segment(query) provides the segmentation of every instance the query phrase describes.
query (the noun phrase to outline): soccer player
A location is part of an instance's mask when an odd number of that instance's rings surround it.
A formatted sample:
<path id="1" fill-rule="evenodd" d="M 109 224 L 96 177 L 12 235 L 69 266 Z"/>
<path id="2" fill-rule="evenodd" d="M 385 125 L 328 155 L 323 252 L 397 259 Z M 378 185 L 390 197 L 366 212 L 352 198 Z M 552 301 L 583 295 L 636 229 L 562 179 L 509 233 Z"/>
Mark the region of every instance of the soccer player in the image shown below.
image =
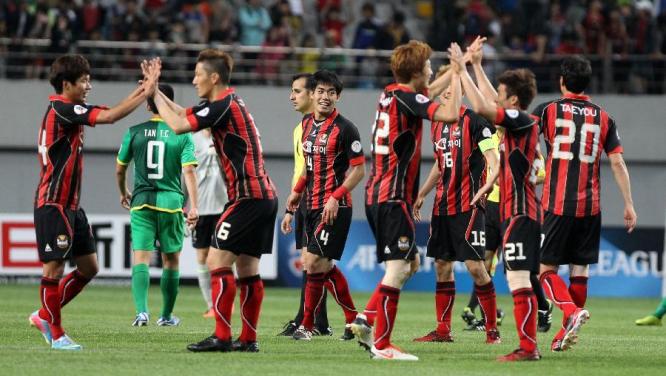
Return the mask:
<path id="1" fill-rule="evenodd" d="M 301 265 L 305 266 L 304 257 L 307 251 L 303 244 L 306 204 L 303 197 L 302 201 L 294 212 L 287 209 L 281 225 L 282 232 L 286 234 L 294 230 L 296 247 L 301 253 Z M 307 86 L 308 79 L 312 76 L 309 72 L 293 75 L 290 99 L 295 110 L 304 115 L 313 113 L 313 102 L 311 98 L 311 92 Z M 300 120 L 293 132 L 294 164 L 294 173 L 292 179 L 292 188 L 297 184 L 301 176 L 305 160 L 303 154 L 302 138 L 303 128 Z M 318 309 L 315 313 L 315 325 L 312 331 L 313 335 L 333 335 L 328 322 L 326 302 L 328 293 L 324 291 Z M 291 337 L 296 330 L 301 324 L 304 312 L 305 294 L 305 289 L 307 278 L 307 272 L 303 268 L 303 277 L 299 309 L 295 318 L 287 323 L 278 335 Z M 292 229 L 291 222 L 295 216 L 295 229 Z"/>
<path id="2" fill-rule="evenodd" d="M 29 316 L 30 324 L 39 329 L 47 343 L 56 350 L 80 350 L 81 346 L 66 335 L 61 323 L 61 308 L 77 296 L 98 271 L 95 241 L 84 210 L 79 205 L 82 179 L 84 126 L 112 123 L 125 117 L 141 104 L 154 88 L 154 79 L 147 80 L 128 95 L 122 102 L 110 109 L 86 103 L 87 97 L 92 88 L 90 81 L 90 65 L 82 55 L 63 55 L 54 61 L 50 69 L 49 80 L 56 93 L 49 97 L 49 103 L 39 131 L 39 159 L 41 170 L 34 206 L 34 220 L 39 258 L 44 266 L 39 295 L 42 308 Z M 65 264 L 69 259 L 73 259 L 76 269 L 63 278 Z"/>
<path id="3" fill-rule="evenodd" d="M 661 326 L 662 324 L 661 320 L 666 313 L 666 298 L 664 298 L 654 313 L 643 318 L 635 320 L 635 324 L 639 326 Z"/>
<path id="4" fill-rule="evenodd" d="M 633 231 L 637 218 L 632 199 L 629 175 L 622 155 L 623 151 L 615 122 L 603 108 L 591 102 L 585 91 L 592 77 L 591 63 L 580 55 L 564 58 L 561 64 L 560 79 L 561 98 L 538 106 L 532 113 L 540 119 L 547 148 L 546 175 L 543 193 L 542 206 L 545 211 L 544 224 L 544 239 L 541 251 L 540 280 L 547 295 L 564 314 L 563 325 L 552 341 L 551 350 L 556 351 L 566 350 L 576 343 L 580 328 L 589 318 L 589 312 L 584 309 L 587 296 L 587 284 L 590 264 L 598 263 L 601 224 L 600 203 L 600 162 L 602 150 L 608 155 L 615 180 L 622 194 L 624 202 L 624 223 L 629 233 Z M 570 264 L 570 284 L 569 288 L 557 273 L 560 265 Z"/>
<path id="5" fill-rule="evenodd" d="M 211 285 L 210 272 L 206 263 L 210 247 L 213 243 L 215 229 L 227 200 L 226 188 L 223 180 L 218 156 L 214 147 L 211 130 L 207 128 L 193 134 L 195 156 L 198 163 L 196 169 L 198 200 L 197 210 L 200 216 L 192 233 L 192 245 L 197 254 L 198 272 L 198 284 L 208 308 L 203 316 L 207 318 L 216 318 L 211 293 Z"/>
<path id="6" fill-rule="evenodd" d="M 365 173 L 365 160 L 358 130 L 354 124 L 339 113 L 336 108 L 343 86 L 336 74 L 324 69 L 315 73 L 307 82 L 313 104 L 313 113 L 305 115 L 302 121 L 303 131 L 302 142 L 305 161 L 305 167 L 287 202 L 288 210 L 293 211 L 297 208 L 304 190 L 307 209 L 305 216 L 305 246 L 307 251 L 303 257 L 307 274 L 303 320 L 292 336 L 297 340 L 311 340 L 314 323 L 314 315 L 321 301 L 324 287 L 330 292 L 344 312 L 346 327 L 341 340 L 350 340 L 354 338 L 350 326 L 357 314 L 345 276 L 334 264 L 332 260 L 341 260 L 352 219 L 351 192 L 362 179 Z"/>
<path id="7" fill-rule="evenodd" d="M 436 162 L 433 166 L 426 182 L 419 192 L 414 207 L 414 217 L 420 218 L 419 211 L 427 195 L 436 185 L 437 189 L 433 210 L 427 256 L 435 258 L 436 278 L 436 292 L 435 299 L 437 328 L 424 336 L 413 340 L 419 342 L 454 342 L 451 333 L 451 316 L 455 293 L 453 262 L 457 260 L 465 263 L 475 283 L 475 290 L 487 319 L 485 326 L 487 335 L 486 342 L 490 344 L 502 343 L 496 323 L 496 299 L 494 285 L 484 265 L 485 249 L 483 242 L 485 223 L 483 213 L 475 205 L 476 201 L 491 190 L 499 172 L 499 161 L 496 155 L 496 146 L 491 139 L 494 128 L 484 119 L 462 105 L 459 120 L 453 123 L 434 122 L 431 128 L 431 136 Z M 453 81 L 450 88 L 441 95 L 440 100 L 445 106 L 451 102 L 452 88 L 461 84 Z M 494 174 L 486 183 L 485 174 L 487 165 Z M 448 67 L 439 69 L 438 76 L 444 74 Z"/>
<path id="8" fill-rule="evenodd" d="M 502 243 L 503 255 L 509 288 L 512 292 L 514 303 L 514 316 L 520 344 L 519 348 L 507 355 L 498 358 L 499 361 L 539 360 L 541 357 L 537 347 L 536 335 L 537 331 L 537 305 L 529 275 L 537 269 L 540 238 L 540 228 L 541 214 L 536 190 L 537 172 L 539 167 L 538 146 L 539 127 L 537 121 L 524 112 L 536 94 L 536 81 L 533 73 L 525 69 L 509 70 L 499 76 L 496 100 L 490 100 L 480 92 L 467 72 L 460 47 L 454 44 L 450 50 L 452 65 L 461 78 L 464 90 L 475 111 L 496 125 L 506 129 L 500 145 L 500 219 L 502 223 Z"/>
<path id="9" fill-rule="evenodd" d="M 428 96 L 428 83 L 432 73 L 430 61 L 431 49 L 427 44 L 417 41 L 411 41 L 394 49 L 391 58 L 391 70 L 397 82 L 387 86 L 379 98 L 372 135 L 372 170 L 366 186 L 366 214 L 376 240 L 378 262 L 386 262 L 385 274 L 367 304 L 364 313 L 357 316 L 351 327 L 360 342 L 376 359 L 397 360 L 419 360 L 416 356 L 406 353 L 391 343 L 391 334 L 395 321 L 401 288 L 418 268 L 418 261 L 412 207 L 418 190 L 423 119 L 452 123 L 457 121 L 460 104 L 452 102 L 446 106 L 432 102 Z M 449 85 L 444 78 L 450 75 L 444 75 L 429 86 L 438 88 L 430 91 L 430 95 L 437 95 Z"/>
<path id="10" fill-rule="evenodd" d="M 191 135 L 177 135 L 167 126 L 159 116 L 153 116 L 150 120 L 129 128 L 125 134 L 117 158 L 116 175 L 121 205 L 130 211 L 130 223 L 133 254 L 132 285 L 131 289 L 136 311 L 136 316 L 132 326 L 146 326 L 149 320 L 148 293 L 150 282 L 149 267 L 151 254 L 155 249 L 155 244 L 158 240 L 163 262 L 163 268 L 160 283 L 162 295 L 162 309 L 159 318 L 156 322 L 158 326 L 178 326 L 181 320 L 172 314 L 178 294 L 179 284 L 179 257 L 184 238 L 183 209 L 184 197 L 181 186 L 181 171 L 182 171 L 192 207 L 187 214 L 188 226 L 194 226 L 198 218 L 197 207 L 198 201 L 195 170 L 196 161 L 194 151 L 194 146 Z M 131 193 L 127 190 L 126 183 L 127 165 L 134 160 L 134 186 Z M 174 96 L 173 87 L 160 83 L 159 90 L 172 100 Z M 159 114 L 152 99 L 148 99 L 148 110 L 154 115 Z"/>
<path id="11" fill-rule="evenodd" d="M 216 227 L 214 245 L 210 249 L 207 261 L 211 276 L 212 295 L 216 317 L 215 333 L 199 342 L 188 345 L 187 349 L 194 352 L 211 351 L 239 351 L 256 352 L 260 350 L 257 341 L 257 326 L 264 294 L 264 286 L 259 274 L 259 263 L 261 255 L 271 253 L 277 208 L 277 197 L 275 188 L 265 169 L 259 133 L 252 117 L 244 102 L 229 85 L 233 64 L 231 56 L 225 52 L 213 49 L 205 49 L 199 53 L 192 83 L 203 100 L 199 105 L 185 109 L 171 101 L 157 90 L 155 97 L 155 103 L 161 116 L 176 133 L 192 132 L 211 127 L 215 147 L 224 173 L 229 201 Z M 242 331 L 237 341 L 231 342 L 231 311 L 236 292 L 236 282 L 232 269 L 235 263 L 240 285 Z M 159 74 L 159 67 L 151 72 L 151 77 Z"/>

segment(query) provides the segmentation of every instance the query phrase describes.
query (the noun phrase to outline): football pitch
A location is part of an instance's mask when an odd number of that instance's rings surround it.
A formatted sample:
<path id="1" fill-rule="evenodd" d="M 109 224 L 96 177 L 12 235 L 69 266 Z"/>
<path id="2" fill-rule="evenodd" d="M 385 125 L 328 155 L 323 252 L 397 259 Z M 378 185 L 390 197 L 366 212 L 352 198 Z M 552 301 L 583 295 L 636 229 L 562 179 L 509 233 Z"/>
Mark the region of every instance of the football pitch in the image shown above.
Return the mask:
<path id="1" fill-rule="evenodd" d="M 28 325 L 27 316 L 38 307 L 37 285 L 0 285 L 1 310 L 0 365 L 2 375 L 42 375 L 46 374 L 103 375 L 275 375 L 375 375 L 398 374 L 495 375 L 508 374 L 571 375 L 663 375 L 665 365 L 666 327 L 636 327 L 632 321 L 653 311 L 658 299 L 589 299 L 590 321 L 583 327 L 578 345 L 565 353 L 551 353 L 549 347 L 556 325 L 546 334 L 539 333 L 539 347 L 544 358 L 539 362 L 500 364 L 493 359 L 517 348 L 517 339 L 512 314 L 512 304 L 509 296 L 499 296 L 499 305 L 508 313 L 500 329 L 503 339 L 502 345 L 486 345 L 484 333 L 462 331 L 463 325 L 459 315 L 468 298 L 467 294 L 457 295 L 453 321 L 455 343 L 413 343 L 412 338 L 425 334 L 434 328 L 434 299 L 431 293 L 406 292 L 401 295 L 398 318 L 393 335 L 395 344 L 420 357 L 419 362 L 395 362 L 373 361 L 355 342 L 343 342 L 338 339 L 342 332 L 343 315 L 332 298 L 328 301 L 329 317 L 335 333 L 333 337 L 314 337 L 312 342 L 298 342 L 286 337 L 276 337 L 285 322 L 292 318 L 297 308 L 299 290 L 267 287 L 259 330 L 260 353 L 190 353 L 184 347 L 189 343 L 201 340 L 213 331 L 214 321 L 201 316 L 205 308 L 199 290 L 192 286 L 182 286 L 175 312 L 182 320 L 180 327 L 157 327 L 154 322 L 159 313 L 161 298 L 159 288 L 153 286 L 150 291 L 151 324 L 147 327 L 131 327 L 134 314 L 129 287 L 91 286 L 65 308 L 63 324 L 70 336 L 84 346 L 83 352 L 52 352 L 37 331 Z M 353 293 L 357 307 L 363 307 L 369 293 Z M 237 308 L 233 318 L 234 335 L 238 334 L 241 325 Z M 556 309 L 553 322 L 561 321 L 561 314 Z"/>

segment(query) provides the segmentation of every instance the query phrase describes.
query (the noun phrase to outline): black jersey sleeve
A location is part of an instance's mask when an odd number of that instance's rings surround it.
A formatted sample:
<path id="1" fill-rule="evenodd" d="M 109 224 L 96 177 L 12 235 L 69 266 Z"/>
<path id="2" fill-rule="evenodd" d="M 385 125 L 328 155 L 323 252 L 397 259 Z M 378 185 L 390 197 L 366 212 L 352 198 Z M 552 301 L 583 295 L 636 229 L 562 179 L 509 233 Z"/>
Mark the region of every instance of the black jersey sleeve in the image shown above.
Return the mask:
<path id="1" fill-rule="evenodd" d="M 350 165 L 355 166 L 364 163 L 365 159 L 359 132 L 355 125 L 351 124 L 347 124 L 342 130 L 340 134 L 341 146 L 342 152 L 346 155 L 350 162 Z"/>
<path id="2" fill-rule="evenodd" d="M 230 114 L 231 100 L 231 96 L 228 96 L 223 99 L 211 102 L 206 101 L 202 102 L 196 106 L 187 109 L 186 112 L 187 119 L 191 127 L 192 131 L 197 131 L 206 128 L 215 128 L 227 125 Z"/>
<path id="3" fill-rule="evenodd" d="M 521 132 L 539 124 L 536 118 L 531 116 L 525 112 L 513 109 L 505 109 L 501 107 L 498 107 L 495 121 L 497 125 L 501 126 L 512 132 Z"/>
<path id="4" fill-rule="evenodd" d="M 427 119 L 432 121 L 439 104 L 433 102 L 426 96 L 419 93 L 396 91 L 394 94 L 398 103 L 398 107 L 400 111 L 411 116 Z"/>
<path id="5" fill-rule="evenodd" d="M 52 107 L 59 121 L 62 126 L 77 125 L 85 125 L 94 126 L 96 125 L 97 117 L 102 110 L 106 109 L 106 107 L 86 104 L 80 104 L 68 103 L 60 101 L 52 101 Z"/>
<path id="6" fill-rule="evenodd" d="M 604 145 L 603 144 L 604 150 L 607 155 L 615 153 L 623 153 L 623 148 L 621 144 L 619 135 L 615 121 L 609 115 L 608 120 L 608 129 Z"/>
<path id="7" fill-rule="evenodd" d="M 476 144 L 481 146 L 484 142 L 486 140 L 490 140 L 495 131 L 494 127 L 485 119 L 477 114 L 469 110 L 468 115 L 470 118 L 470 132 Z"/>

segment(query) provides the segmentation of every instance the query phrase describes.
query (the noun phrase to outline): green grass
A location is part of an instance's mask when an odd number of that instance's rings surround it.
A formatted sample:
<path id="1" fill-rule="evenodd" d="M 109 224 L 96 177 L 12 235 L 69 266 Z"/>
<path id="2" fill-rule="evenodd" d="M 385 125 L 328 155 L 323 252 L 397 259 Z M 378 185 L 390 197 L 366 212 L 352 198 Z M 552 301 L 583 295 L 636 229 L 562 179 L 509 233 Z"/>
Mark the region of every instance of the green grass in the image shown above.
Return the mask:
<path id="1" fill-rule="evenodd" d="M 420 357 L 419 363 L 372 361 L 357 344 L 339 341 L 343 317 L 333 300 L 329 300 L 329 316 L 336 335 L 332 337 L 316 337 L 311 343 L 297 342 L 285 337 L 276 337 L 283 324 L 293 316 L 298 303 L 298 290 L 270 288 L 266 291 L 259 331 L 261 352 L 257 354 L 233 353 L 189 353 L 185 348 L 186 344 L 202 339 L 213 331 L 213 321 L 200 317 L 204 307 L 198 288 L 182 287 L 175 311 L 183 320 L 181 327 L 157 327 L 154 323 L 161 299 L 158 288 L 151 288 L 151 309 L 154 314 L 148 327 L 138 328 L 130 326 L 134 314 L 129 287 L 92 286 L 64 309 L 64 325 L 69 335 L 85 347 L 82 352 L 68 353 L 51 351 L 34 328 L 28 327 L 27 316 L 37 307 L 38 293 L 36 285 L 1 285 L 0 290 L 0 324 L 0 365 L 3 375 L 81 374 L 146 375 L 205 375 L 214 373 L 220 375 L 324 374 L 339 375 L 431 374 L 474 375 L 515 374 L 522 372 L 544 375 L 628 375 L 663 375 L 664 365 L 663 351 L 666 346 L 666 327 L 635 327 L 632 320 L 651 312 L 657 301 L 644 299 L 589 299 L 591 321 L 583 328 L 578 345 L 566 353 L 551 353 L 548 348 L 555 329 L 539 337 L 539 344 L 544 357 L 540 362 L 500 364 L 493 359 L 518 347 L 509 296 L 501 296 L 499 304 L 508 313 L 502 328 L 503 344 L 496 346 L 485 345 L 483 333 L 462 331 L 462 322 L 458 315 L 468 298 L 467 294 L 459 294 L 454 312 L 455 343 L 441 344 L 419 344 L 411 342 L 412 338 L 426 333 L 434 327 L 433 294 L 408 292 L 402 294 L 398 319 L 393 338 L 395 343 Z M 368 298 L 368 293 L 354 293 L 356 304 L 362 307 Z M 239 319 L 237 311 L 233 317 L 234 333 L 239 333 Z M 554 321 L 562 319 L 558 311 Z"/>

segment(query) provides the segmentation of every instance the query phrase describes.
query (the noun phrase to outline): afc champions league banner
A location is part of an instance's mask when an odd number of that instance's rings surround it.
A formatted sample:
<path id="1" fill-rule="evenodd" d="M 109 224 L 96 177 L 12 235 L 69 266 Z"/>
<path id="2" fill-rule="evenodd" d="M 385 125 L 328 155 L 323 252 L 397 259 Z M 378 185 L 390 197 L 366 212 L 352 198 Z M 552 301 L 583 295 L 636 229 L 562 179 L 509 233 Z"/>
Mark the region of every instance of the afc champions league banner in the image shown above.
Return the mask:
<path id="1" fill-rule="evenodd" d="M 593 296 L 637 297 L 659 297 L 662 293 L 662 279 L 664 243 L 664 229 L 635 229 L 632 234 L 627 234 L 625 229 L 620 227 L 603 227 L 601 237 L 599 263 L 590 267 L 590 275 L 589 294 Z M 343 257 L 337 264 L 345 275 L 352 290 L 361 291 L 372 291 L 383 276 L 385 265 L 376 263 L 375 241 L 370 228 L 365 220 L 353 220 Z M 296 250 L 293 233 L 286 235 L 279 233 L 278 243 L 279 257 L 278 263 L 280 283 L 287 286 L 300 287 L 302 282 L 302 271 L 299 258 L 300 252 Z M 416 223 L 417 243 L 422 264 L 419 270 L 407 283 L 404 289 L 418 291 L 435 291 L 435 267 L 433 259 L 426 257 L 426 246 L 429 235 L 429 223 Z M 474 284 L 463 263 L 457 261 L 454 265 L 457 292 L 470 293 Z M 498 294 L 509 294 L 502 262 L 497 265 L 494 281 Z M 568 276 L 568 266 L 561 266 L 560 273 Z"/>
<path id="2" fill-rule="evenodd" d="M 29 214 L 0 214 L 0 276 L 42 276 L 42 266 L 38 258 L 33 220 L 33 216 Z M 129 215 L 99 215 L 93 214 L 88 216 L 91 229 L 96 240 L 100 277 L 131 277 L 132 256 L 129 219 Z M 184 278 L 197 278 L 197 269 L 196 252 L 192 247 L 191 238 L 187 236 L 184 240 L 180 260 L 180 275 Z M 277 278 L 277 243 L 274 242 L 272 255 L 263 255 L 260 265 L 260 274 L 264 279 L 273 280 Z M 156 251 L 151 261 L 150 276 L 155 277 L 161 276 L 161 261 Z"/>

